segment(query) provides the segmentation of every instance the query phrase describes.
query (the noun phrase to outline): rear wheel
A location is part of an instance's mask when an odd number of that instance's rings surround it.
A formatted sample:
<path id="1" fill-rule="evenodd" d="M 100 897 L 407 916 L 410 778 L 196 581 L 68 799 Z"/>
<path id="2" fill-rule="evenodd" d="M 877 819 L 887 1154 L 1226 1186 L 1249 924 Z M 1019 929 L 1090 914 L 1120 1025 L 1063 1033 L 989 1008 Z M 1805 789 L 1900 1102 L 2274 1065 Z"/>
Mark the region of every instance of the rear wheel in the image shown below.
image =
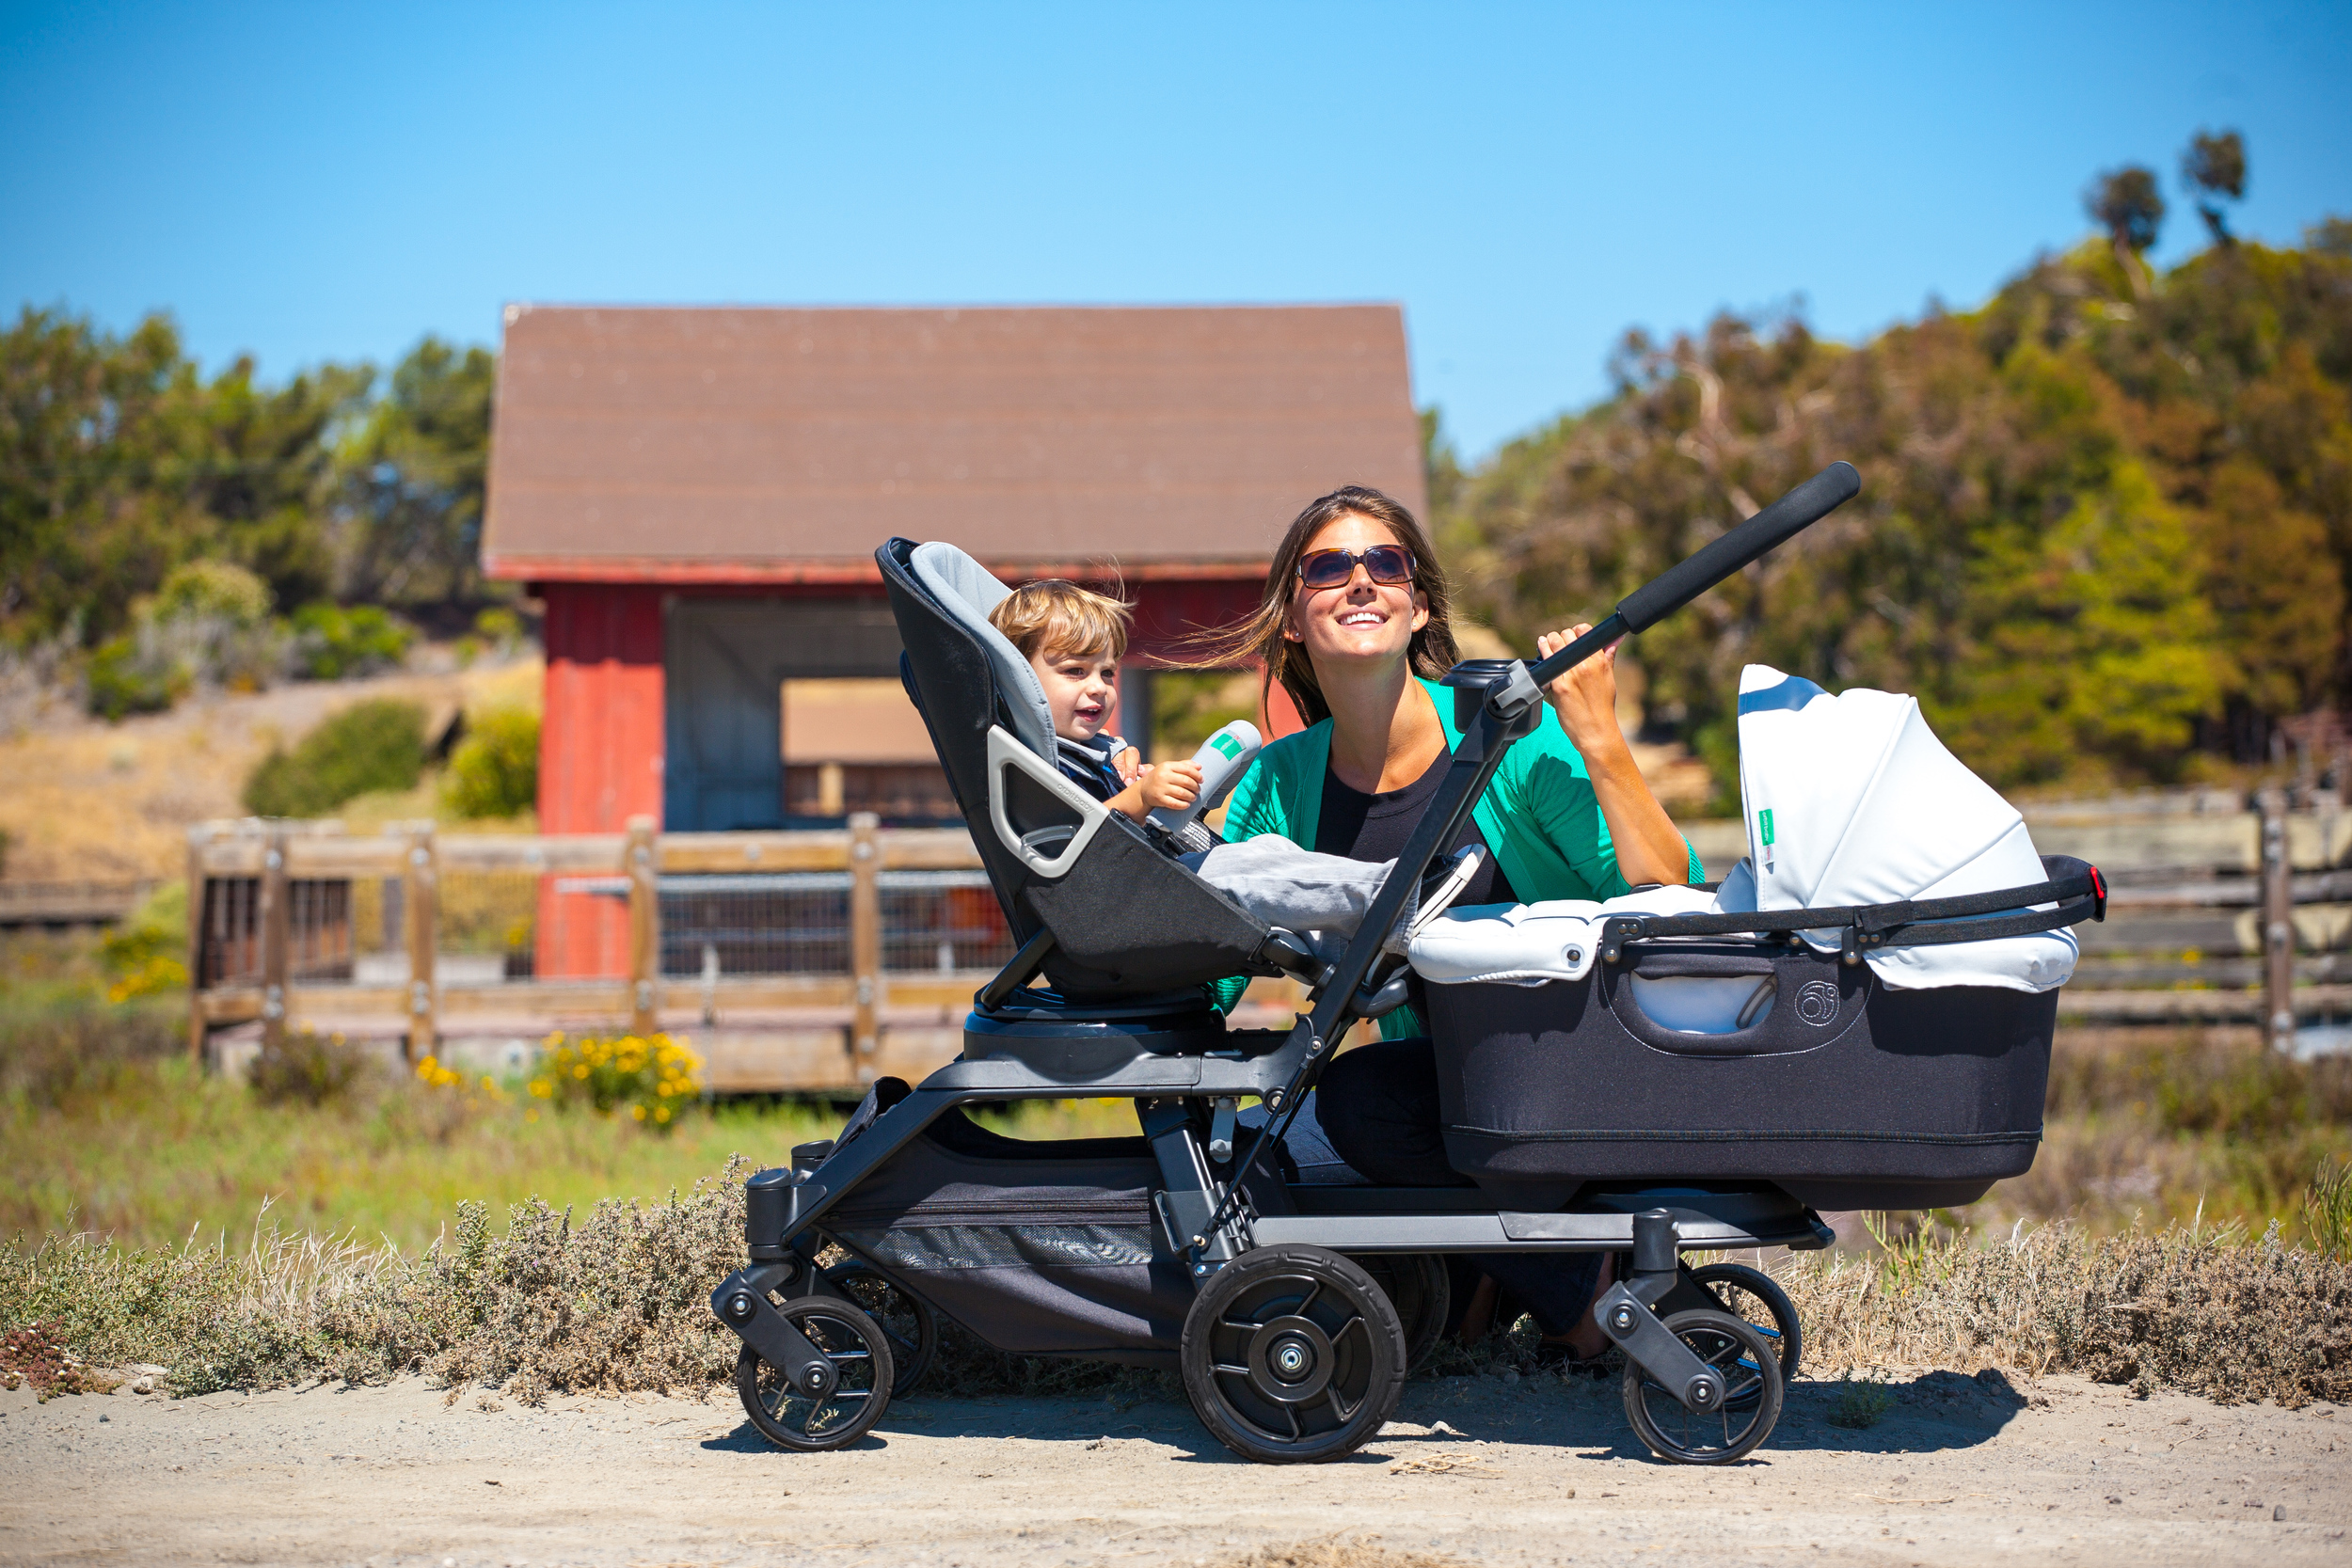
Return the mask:
<path id="1" fill-rule="evenodd" d="M 877 1324 L 888 1341 L 895 1373 L 890 1391 L 893 1399 L 906 1399 L 929 1369 L 936 1353 L 938 1338 L 937 1316 L 930 1306 L 896 1281 L 863 1261 L 850 1261 L 823 1271 L 826 1281 L 850 1298 Z"/>
<path id="2" fill-rule="evenodd" d="M 739 1354 L 737 1370 L 739 1393 L 751 1422 L 770 1440 L 791 1450 L 813 1451 L 840 1448 L 866 1434 L 886 1408 L 894 1374 L 888 1338 L 866 1313 L 855 1307 L 825 1297 L 812 1296 L 794 1300 L 777 1308 L 825 1357 L 830 1370 L 818 1388 L 803 1388 L 747 1344 Z"/>
<path id="3" fill-rule="evenodd" d="M 1691 1280 L 1705 1291 L 1716 1307 L 1751 1324 L 1774 1347 L 1784 1386 L 1794 1380 L 1798 1372 L 1803 1345 L 1802 1328 L 1796 1309 L 1785 1291 L 1768 1275 L 1750 1266 L 1735 1263 L 1716 1263 L 1690 1271 Z"/>
<path id="4" fill-rule="evenodd" d="M 1342 1255 L 1307 1244 L 1258 1248 L 1223 1266 L 1199 1292 L 1186 1317 L 1180 1346 L 1182 1375 L 1194 1408 L 1210 1433 L 1237 1455 L 1263 1463 L 1314 1462 L 1343 1457 L 1377 1433 L 1393 1411 L 1401 1392 L 1406 1354 L 1404 1334 L 1391 1298 L 1359 1266 Z"/>
<path id="5" fill-rule="evenodd" d="M 1681 1464 L 1722 1465 L 1742 1458 L 1769 1436 L 1780 1413 L 1784 1393 L 1777 1357 L 1759 1331 L 1742 1320 L 1724 1312 L 1692 1309 L 1665 1318 L 1663 1326 L 1717 1372 L 1723 1392 L 1716 1408 L 1704 1412 L 1692 1411 L 1630 1359 L 1624 1373 L 1624 1402 L 1628 1416 L 1643 1441 L 1659 1456 Z"/>
<path id="6" fill-rule="evenodd" d="M 1405 1340 L 1404 1371 L 1409 1376 L 1426 1364 L 1440 1341 L 1451 1308 L 1451 1281 L 1443 1258 L 1427 1254 L 1368 1254 L 1348 1256 L 1388 1296 L 1397 1314 Z"/>

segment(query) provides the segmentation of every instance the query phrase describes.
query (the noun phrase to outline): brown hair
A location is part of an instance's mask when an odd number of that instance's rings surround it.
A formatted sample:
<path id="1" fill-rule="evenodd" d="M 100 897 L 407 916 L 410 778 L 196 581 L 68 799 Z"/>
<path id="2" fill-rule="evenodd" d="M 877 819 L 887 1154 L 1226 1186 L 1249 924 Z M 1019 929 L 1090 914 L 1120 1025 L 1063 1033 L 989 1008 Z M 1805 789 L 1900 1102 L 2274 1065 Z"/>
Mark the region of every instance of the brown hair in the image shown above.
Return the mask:
<path id="1" fill-rule="evenodd" d="M 1266 692 L 1279 681 L 1307 724 L 1316 723 L 1331 715 L 1309 657 L 1283 634 L 1298 583 L 1298 566 L 1313 539 L 1328 525 L 1346 515 L 1359 515 L 1384 527 L 1414 556 L 1413 590 L 1423 597 L 1429 613 L 1426 624 L 1411 637 L 1408 664 L 1415 674 L 1435 679 L 1453 667 L 1460 658 L 1451 626 L 1448 589 L 1429 539 L 1409 510 L 1376 489 L 1349 484 L 1313 500 L 1295 518 L 1275 554 L 1260 608 L 1245 624 L 1207 634 L 1194 642 L 1186 668 L 1204 670 L 1258 662 L 1263 669 L 1263 689 Z"/>
<path id="2" fill-rule="evenodd" d="M 1013 591 L 989 612 L 989 621 L 1027 658 L 1062 652 L 1084 657 L 1104 654 L 1115 659 L 1124 655 L 1133 606 L 1124 601 L 1094 592 L 1063 578 L 1049 578 L 1026 584 Z"/>

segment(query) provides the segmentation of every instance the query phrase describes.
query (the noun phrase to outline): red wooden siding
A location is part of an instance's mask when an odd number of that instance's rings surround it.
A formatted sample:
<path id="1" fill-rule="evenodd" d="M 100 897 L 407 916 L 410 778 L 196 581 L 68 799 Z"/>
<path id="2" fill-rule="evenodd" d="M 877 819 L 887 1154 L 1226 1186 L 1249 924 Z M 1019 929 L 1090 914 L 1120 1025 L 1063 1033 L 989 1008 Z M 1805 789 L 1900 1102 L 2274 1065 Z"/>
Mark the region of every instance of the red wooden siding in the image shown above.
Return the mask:
<path id="1" fill-rule="evenodd" d="M 664 739 L 662 590 L 657 586 L 550 583 L 544 585 L 546 668 L 538 807 L 543 832 L 621 832 L 631 816 L 660 816 Z M 566 879 L 542 879 L 535 973 L 548 978 L 627 974 L 627 908 L 620 899 L 558 888 Z"/>

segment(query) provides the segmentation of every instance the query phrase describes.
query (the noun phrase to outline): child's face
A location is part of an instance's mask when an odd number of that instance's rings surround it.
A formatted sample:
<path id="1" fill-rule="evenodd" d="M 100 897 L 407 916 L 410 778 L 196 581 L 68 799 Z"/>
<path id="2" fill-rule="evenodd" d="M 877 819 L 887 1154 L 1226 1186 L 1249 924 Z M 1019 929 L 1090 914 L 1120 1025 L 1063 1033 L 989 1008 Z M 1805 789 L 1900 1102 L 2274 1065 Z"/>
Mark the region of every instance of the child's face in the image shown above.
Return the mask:
<path id="1" fill-rule="evenodd" d="M 1043 689 L 1057 736 L 1089 742 L 1107 731 L 1118 703 L 1118 660 L 1104 653 L 1075 653 L 1065 650 L 1050 650 L 1032 656 L 1030 661 Z"/>

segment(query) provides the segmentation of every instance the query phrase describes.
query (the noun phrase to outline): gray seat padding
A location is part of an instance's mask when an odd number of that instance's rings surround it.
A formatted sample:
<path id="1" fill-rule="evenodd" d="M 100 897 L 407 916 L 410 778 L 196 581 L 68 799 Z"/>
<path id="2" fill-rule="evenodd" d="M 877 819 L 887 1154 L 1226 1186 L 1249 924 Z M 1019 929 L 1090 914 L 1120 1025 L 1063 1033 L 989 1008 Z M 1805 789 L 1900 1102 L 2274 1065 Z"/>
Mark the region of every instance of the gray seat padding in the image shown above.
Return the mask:
<path id="1" fill-rule="evenodd" d="M 909 567 L 943 610 L 974 637 L 989 658 L 1006 705 L 1009 734 L 1049 763 L 1057 760 L 1050 709 L 1033 666 L 989 620 L 989 613 L 1011 593 L 1001 581 L 962 550 L 943 541 L 918 544 L 910 554 Z"/>

